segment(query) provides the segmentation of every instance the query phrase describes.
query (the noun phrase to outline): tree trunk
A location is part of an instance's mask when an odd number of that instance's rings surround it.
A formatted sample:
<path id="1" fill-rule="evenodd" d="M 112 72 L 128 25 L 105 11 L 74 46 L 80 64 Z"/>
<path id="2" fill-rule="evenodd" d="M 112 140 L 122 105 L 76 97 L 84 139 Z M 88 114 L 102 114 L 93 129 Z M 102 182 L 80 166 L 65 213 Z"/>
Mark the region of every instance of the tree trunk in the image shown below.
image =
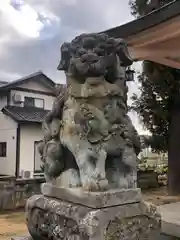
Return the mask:
<path id="1" fill-rule="evenodd" d="M 174 195 L 180 194 L 180 109 L 179 107 L 175 109 L 174 109 L 171 114 L 171 122 L 169 127 L 169 131 L 168 146 L 169 147 L 168 152 L 168 190 L 169 194 Z"/>

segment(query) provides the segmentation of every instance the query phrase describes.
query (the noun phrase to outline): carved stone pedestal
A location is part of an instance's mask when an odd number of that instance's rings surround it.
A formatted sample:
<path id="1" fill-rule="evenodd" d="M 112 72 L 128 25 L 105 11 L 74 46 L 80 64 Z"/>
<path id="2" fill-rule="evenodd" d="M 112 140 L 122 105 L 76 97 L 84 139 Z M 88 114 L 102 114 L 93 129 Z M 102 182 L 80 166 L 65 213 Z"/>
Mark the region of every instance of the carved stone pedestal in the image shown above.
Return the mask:
<path id="1" fill-rule="evenodd" d="M 50 239 L 54 240 L 59 239 L 79 239 L 92 239 L 105 240 L 136 239 L 151 239 L 151 234 L 160 229 L 160 217 L 156 210 L 156 207 L 147 204 L 141 201 L 140 190 L 138 189 L 118 190 L 112 190 L 105 192 L 85 192 L 79 189 L 61 189 L 45 184 L 42 188 L 43 195 L 37 195 L 32 197 L 28 200 L 26 208 L 27 218 L 27 225 L 30 233 L 33 239 Z"/>

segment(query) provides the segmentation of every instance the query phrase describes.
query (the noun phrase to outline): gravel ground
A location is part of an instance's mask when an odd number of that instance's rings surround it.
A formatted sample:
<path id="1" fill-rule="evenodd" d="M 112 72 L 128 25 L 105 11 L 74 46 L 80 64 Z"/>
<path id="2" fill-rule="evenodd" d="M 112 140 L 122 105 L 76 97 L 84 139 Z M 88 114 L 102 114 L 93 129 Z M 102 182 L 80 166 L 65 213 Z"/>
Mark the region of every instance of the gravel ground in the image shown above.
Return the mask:
<path id="1" fill-rule="evenodd" d="M 11 238 L 11 237 L 19 235 L 22 236 L 27 234 L 27 230 L 25 222 L 24 212 L 22 211 L 18 212 L 13 212 L 15 213 L 9 212 L 5 214 L 1 214 L 0 217 L 0 240 L 10 240 Z"/>

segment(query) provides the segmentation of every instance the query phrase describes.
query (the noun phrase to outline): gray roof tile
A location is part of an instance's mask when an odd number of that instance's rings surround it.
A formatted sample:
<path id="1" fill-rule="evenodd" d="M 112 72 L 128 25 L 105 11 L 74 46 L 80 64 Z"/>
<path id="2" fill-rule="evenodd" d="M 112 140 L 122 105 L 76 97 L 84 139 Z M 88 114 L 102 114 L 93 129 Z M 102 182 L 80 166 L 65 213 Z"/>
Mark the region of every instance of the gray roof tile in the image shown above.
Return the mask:
<path id="1" fill-rule="evenodd" d="M 48 110 L 40 109 L 41 108 L 23 107 L 11 106 L 7 106 L 2 109 L 2 111 L 3 113 L 9 116 L 13 119 L 18 122 L 30 122 L 39 123 L 43 122 L 44 118 L 48 112 Z"/>

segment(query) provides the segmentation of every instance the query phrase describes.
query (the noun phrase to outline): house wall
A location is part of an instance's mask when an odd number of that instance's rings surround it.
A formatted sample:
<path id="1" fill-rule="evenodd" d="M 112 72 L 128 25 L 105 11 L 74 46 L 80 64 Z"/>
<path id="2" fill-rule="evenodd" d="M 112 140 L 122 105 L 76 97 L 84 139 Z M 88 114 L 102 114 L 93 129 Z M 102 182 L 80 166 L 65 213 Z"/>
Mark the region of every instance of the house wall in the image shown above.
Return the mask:
<path id="1" fill-rule="evenodd" d="M 31 90 L 42 91 L 47 93 L 48 91 L 48 93 L 52 91 L 48 90 L 50 89 L 46 87 L 41 84 L 40 84 L 37 82 L 31 81 L 27 81 L 29 82 L 20 85 L 20 88 L 30 89 Z"/>
<path id="2" fill-rule="evenodd" d="M 42 139 L 43 135 L 42 131 L 41 124 L 21 124 L 20 127 L 20 158 L 19 173 L 21 174 L 22 171 L 30 171 L 32 176 L 34 172 L 34 143 L 35 141 L 39 141 Z"/>
<path id="3" fill-rule="evenodd" d="M 5 106 L 7 105 L 7 96 L 5 95 L 1 95 L 0 98 L 0 110 Z"/>
<path id="4" fill-rule="evenodd" d="M 0 111 L 0 138 L 0 142 L 7 142 L 7 152 L 6 157 L 0 157 L 0 174 L 5 175 L 10 175 L 15 176 L 16 170 L 16 155 L 17 151 L 16 147 L 17 141 L 17 130 L 18 124 L 13 120 L 9 117 L 5 115 Z M 42 133 L 41 124 L 37 125 L 33 124 L 25 125 L 20 124 L 20 156 L 19 174 L 23 170 L 33 172 L 34 170 L 34 142 L 42 139 Z M 44 109 L 51 110 L 53 105 L 54 97 L 46 93 L 51 93 L 51 90 L 47 87 L 46 87 L 40 82 L 29 81 L 19 86 L 24 91 L 16 90 L 11 90 L 9 98 L 1 94 L 0 99 L 0 110 L 6 105 L 19 106 L 23 107 L 24 103 L 23 102 L 19 104 L 15 103 L 13 99 L 13 96 L 15 93 L 21 95 L 22 101 L 24 101 L 24 97 L 28 97 L 39 98 L 44 99 Z M 33 93 L 27 90 L 33 90 L 42 92 L 41 94 L 33 92 Z"/>
<path id="5" fill-rule="evenodd" d="M 6 175 L 10 175 L 15 176 L 16 164 L 16 147 L 17 129 L 17 123 L 9 117 L 0 112 L 0 142 L 6 142 L 7 144 L 7 148 L 6 157 L 0 157 L 0 174 Z"/>
<path id="6" fill-rule="evenodd" d="M 22 106 L 23 108 L 23 103 L 20 104 L 14 103 L 13 98 L 13 96 L 15 93 L 21 95 L 22 99 L 22 102 L 24 102 L 24 97 L 28 97 L 39 98 L 44 99 L 44 109 L 49 110 L 53 109 L 52 108 L 53 102 L 55 98 L 53 96 L 49 96 L 44 94 L 34 93 L 28 92 L 24 92 L 15 90 L 11 90 L 10 99 L 10 105 L 15 106 Z"/>
<path id="7" fill-rule="evenodd" d="M 142 150 L 139 155 L 139 159 L 143 159 L 145 158 L 148 164 L 152 166 L 160 165 L 163 164 L 167 165 L 168 163 L 168 158 L 167 153 L 160 153 L 160 154 L 152 152 L 151 148 L 150 147 L 148 148 L 142 149 Z"/>

